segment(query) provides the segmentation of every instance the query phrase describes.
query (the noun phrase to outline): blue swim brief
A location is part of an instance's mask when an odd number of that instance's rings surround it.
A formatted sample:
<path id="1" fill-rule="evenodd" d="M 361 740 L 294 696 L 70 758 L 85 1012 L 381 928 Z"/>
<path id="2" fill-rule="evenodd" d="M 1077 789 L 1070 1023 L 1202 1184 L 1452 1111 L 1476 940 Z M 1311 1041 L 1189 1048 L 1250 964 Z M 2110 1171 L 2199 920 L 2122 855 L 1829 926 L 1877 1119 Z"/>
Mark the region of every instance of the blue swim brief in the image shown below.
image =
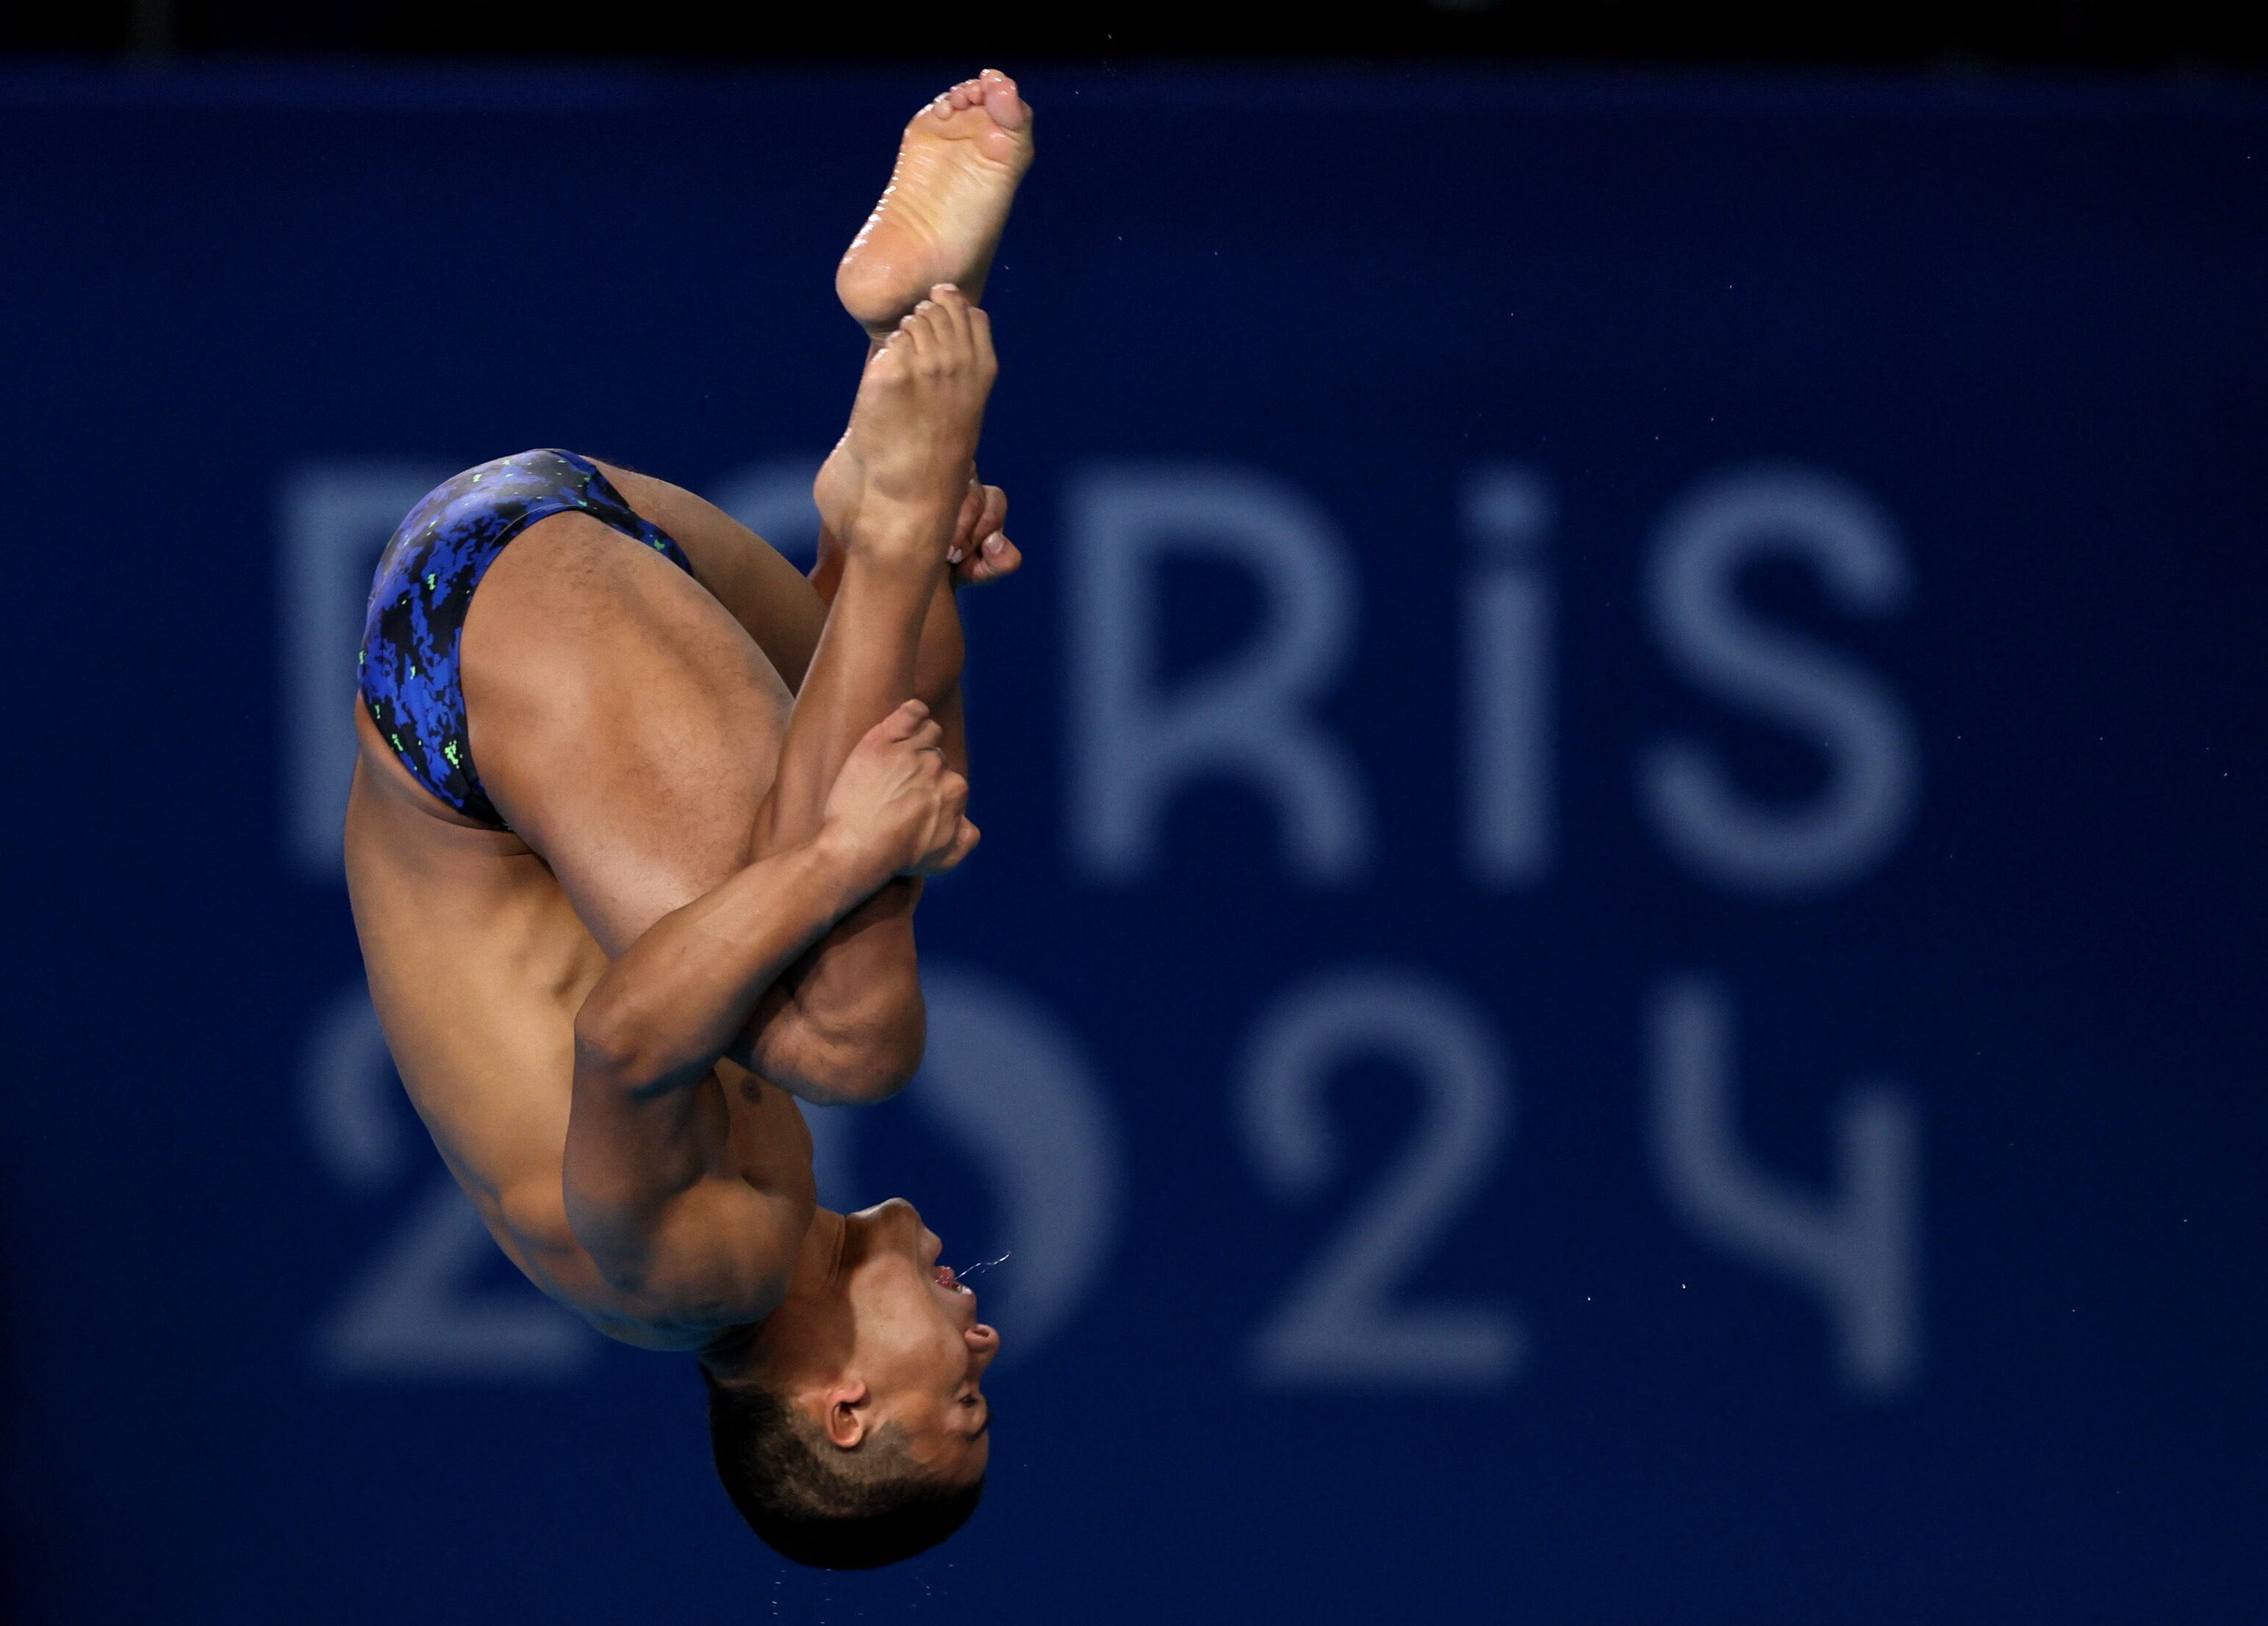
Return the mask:
<path id="1" fill-rule="evenodd" d="M 485 463 L 451 478 L 420 500 L 397 529 L 380 558 L 370 595 L 359 666 L 359 692 L 377 729 L 416 779 L 447 806 L 494 828 L 508 828 L 481 784 L 468 750 L 467 707 L 460 682 L 460 648 L 467 612 L 482 578 L 507 543 L 527 526 L 556 513 L 580 510 L 692 572 L 676 541 L 634 512 L 616 489 L 590 460 L 561 450 L 534 450 Z"/>

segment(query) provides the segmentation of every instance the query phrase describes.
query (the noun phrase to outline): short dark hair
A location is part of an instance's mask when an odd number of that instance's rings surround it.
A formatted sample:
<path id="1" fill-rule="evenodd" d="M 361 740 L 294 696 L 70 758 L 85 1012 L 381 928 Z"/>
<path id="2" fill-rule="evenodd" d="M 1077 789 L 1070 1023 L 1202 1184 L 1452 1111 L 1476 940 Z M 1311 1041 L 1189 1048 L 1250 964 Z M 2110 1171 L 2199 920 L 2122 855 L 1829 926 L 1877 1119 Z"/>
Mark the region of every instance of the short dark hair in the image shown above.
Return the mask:
<path id="1" fill-rule="evenodd" d="M 839 1449 L 784 1400 L 754 1382 L 723 1383 L 703 1365 L 712 1454 L 720 1482 L 747 1523 L 774 1551 L 798 1563 L 830 1570 L 873 1569 L 912 1556 L 942 1542 L 966 1521 L 982 1497 L 983 1477 L 964 1485 L 946 1483 L 910 1460 L 902 1428 L 887 1424 L 854 1450 Z"/>

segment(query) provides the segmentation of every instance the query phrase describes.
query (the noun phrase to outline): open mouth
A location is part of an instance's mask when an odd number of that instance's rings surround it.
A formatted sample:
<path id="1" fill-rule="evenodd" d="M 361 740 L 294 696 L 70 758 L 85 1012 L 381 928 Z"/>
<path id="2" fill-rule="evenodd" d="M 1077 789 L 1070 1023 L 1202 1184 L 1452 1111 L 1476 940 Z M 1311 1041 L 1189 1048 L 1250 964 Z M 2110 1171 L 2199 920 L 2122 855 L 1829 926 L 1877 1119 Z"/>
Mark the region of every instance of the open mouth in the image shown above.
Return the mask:
<path id="1" fill-rule="evenodd" d="M 960 1284 L 956 1274 L 951 1266 L 940 1264 L 934 1267 L 933 1272 L 934 1277 L 939 1284 L 948 1290 L 964 1291 L 969 1291 Z"/>

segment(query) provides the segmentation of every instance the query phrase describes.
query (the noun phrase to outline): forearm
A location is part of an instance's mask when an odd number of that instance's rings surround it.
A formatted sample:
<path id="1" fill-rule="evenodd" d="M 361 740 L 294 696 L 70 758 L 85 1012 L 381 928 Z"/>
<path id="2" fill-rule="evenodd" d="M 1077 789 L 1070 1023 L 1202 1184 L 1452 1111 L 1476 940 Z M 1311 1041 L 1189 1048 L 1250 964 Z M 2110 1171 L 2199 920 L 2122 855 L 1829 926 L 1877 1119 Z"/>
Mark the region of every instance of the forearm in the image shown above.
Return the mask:
<path id="1" fill-rule="evenodd" d="M 826 839 L 811 839 L 778 850 L 743 868 L 711 892 L 659 919 L 618 958 L 587 996 L 577 1018 L 578 1078 L 588 1073 L 643 1093 L 662 1093 L 702 1078 L 733 1042 L 760 1000 L 792 964 L 879 884 Z"/>

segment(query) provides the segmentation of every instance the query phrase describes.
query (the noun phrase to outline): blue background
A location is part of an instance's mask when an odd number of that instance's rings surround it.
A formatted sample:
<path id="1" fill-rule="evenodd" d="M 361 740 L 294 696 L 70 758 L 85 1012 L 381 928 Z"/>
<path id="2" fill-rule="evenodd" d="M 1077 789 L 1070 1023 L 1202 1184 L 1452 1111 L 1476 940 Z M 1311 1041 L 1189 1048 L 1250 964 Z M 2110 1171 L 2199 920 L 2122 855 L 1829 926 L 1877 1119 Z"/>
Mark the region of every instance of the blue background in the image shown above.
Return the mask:
<path id="1" fill-rule="evenodd" d="M 360 971 L 342 887 L 301 824 L 329 762 L 292 732 L 326 666 L 294 644 L 295 492 L 560 444 L 712 490 L 758 467 L 814 466 L 848 407 L 860 343 L 830 302 L 830 267 L 883 177 L 896 127 L 939 73 L 711 77 L 489 70 L 0 76 L 0 430 L 5 436 L 12 975 L 4 1216 L 11 1620 L 813 1620 L 2239 1621 L 2263 1608 L 2263 818 L 2260 449 L 2268 432 L 2268 99 L 2233 88 L 1338 75 L 1031 74 L 1042 150 L 989 293 L 1005 364 L 983 451 L 1029 568 L 968 604 L 981 855 L 924 909 L 939 975 L 1053 1037 L 1035 1089 L 1073 1100 L 1061 1157 L 906 1098 L 828 1138 L 837 1197 L 914 1196 L 958 1261 L 1012 1254 L 982 1286 L 1016 1357 L 998 1370 L 993 1484 L 962 1538 L 901 1571 L 828 1579 L 785 1572 L 741 1530 L 709 1472 L 692 1364 L 556 1335 L 493 1251 L 448 1277 L 446 1295 L 539 1328 L 538 1354 L 342 1361 L 330 1329 L 440 1177 L 400 1101 L 325 1083 L 324 1013 L 354 1011 Z M 1344 578 L 1346 638 L 1304 710 L 1340 752 L 1360 840 L 1317 874 L 1282 800 L 1233 765 L 1171 788 L 1146 855 L 1099 861 L 1078 776 L 1123 747 L 1082 726 L 1096 683 L 1098 491 L 1186 489 L 1203 477 L 1256 489 Z M 1874 519 L 1904 585 L 1855 608 L 1804 555 L 1765 552 L 1736 578 L 1742 613 L 1871 684 L 1912 786 L 1859 860 L 1808 885 L 1745 884 L 1673 840 L 1647 786 L 1664 741 L 1691 741 L 1746 804 L 1800 813 L 1830 794 L 1849 756 L 1709 679 L 1667 631 L 1655 575 L 1707 492 L 1784 491 L 1800 478 Z M 1417 1350 L 1365 1376 L 1270 1377 L 1251 1350 L 1450 1099 L 1388 1054 L 1343 1055 L 1313 1098 L 1336 1136 L 1304 1184 L 1243 1111 L 1262 1032 L 1318 987 L 1324 1012 L 1399 989 L 1463 1039 L 1474 1184 L 1433 1203 L 1389 1272 L 1391 1306 L 1461 1306 L 1500 1335 L 1477 1366 Z M 1660 1151 L 1658 1018 L 1695 988 L 1733 1023 L 1741 1159 L 1831 1206 L 1857 1086 L 1874 1080 L 1914 1137 L 1903 1357 L 1868 1375 L 1816 1286 L 1695 1216 Z M 1506 574 L 1548 610 L 1541 857 L 1507 876 L 1475 857 L 1471 607 Z M 1250 570 L 1190 546 L 1159 563 L 1160 613 L 1136 628 L 1167 695 L 1263 640 L 1280 607 Z M 1076 1249 L 1012 1189 L 1052 1166 L 1087 1182 Z M 1509 543 L 1473 518 L 1473 493 L 1512 483 L 1544 519 Z M 1020 1266 L 1054 1269 L 1051 1327 L 1016 1346 Z M 319 1099 L 364 1114 L 326 1141 Z"/>

